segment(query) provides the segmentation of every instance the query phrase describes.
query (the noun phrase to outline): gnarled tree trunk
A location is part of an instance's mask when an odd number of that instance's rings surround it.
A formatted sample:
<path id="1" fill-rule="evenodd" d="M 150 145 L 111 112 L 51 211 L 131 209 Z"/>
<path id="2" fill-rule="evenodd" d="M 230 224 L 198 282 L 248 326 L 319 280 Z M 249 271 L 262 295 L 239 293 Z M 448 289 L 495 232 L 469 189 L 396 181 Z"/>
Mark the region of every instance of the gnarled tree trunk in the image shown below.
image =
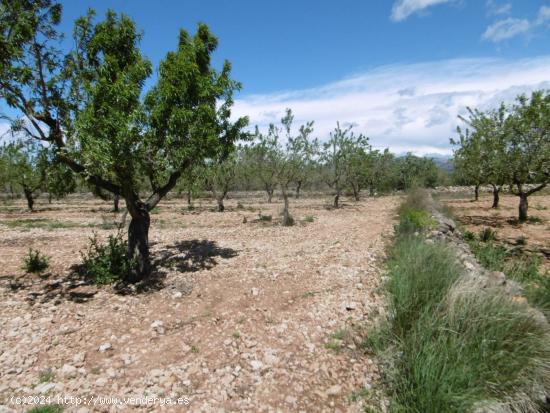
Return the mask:
<path id="1" fill-rule="evenodd" d="M 519 222 L 523 223 L 527 221 L 528 217 L 528 195 L 525 193 L 520 193 L 519 195 L 520 199 L 519 206 Z"/>
<path id="2" fill-rule="evenodd" d="M 335 209 L 339 208 L 339 206 L 340 190 L 338 189 L 337 188 L 336 193 L 334 199 L 333 205 Z"/>
<path id="3" fill-rule="evenodd" d="M 480 186 L 481 185 L 477 184 L 476 183 L 474 191 L 475 197 L 475 201 L 478 201 L 479 199 L 479 190 Z"/>
<path id="4" fill-rule="evenodd" d="M 291 223 L 291 218 L 289 212 L 289 204 L 288 195 L 285 189 L 282 192 L 284 203 L 283 216 L 283 220 L 282 222 L 283 226 L 289 226 L 293 223 Z"/>
<path id="5" fill-rule="evenodd" d="M 302 184 L 302 182 L 300 179 L 298 182 L 297 180 L 296 193 L 296 198 L 297 200 L 300 196 L 300 192 Z"/>
<path id="6" fill-rule="evenodd" d="M 149 249 L 148 236 L 150 225 L 150 216 L 147 207 L 144 203 L 139 201 L 132 205 L 127 201 L 128 209 L 131 215 L 131 220 L 128 231 L 128 254 L 129 258 L 134 259 L 136 263 L 136 267 L 128 281 L 133 282 L 142 280 L 149 276 L 151 268 Z"/>
<path id="7" fill-rule="evenodd" d="M 497 209 L 499 205 L 499 197 L 500 189 L 498 186 L 494 185 L 493 186 L 493 202 L 492 207 L 493 209 Z"/>
<path id="8" fill-rule="evenodd" d="M 26 188 L 23 188 L 24 194 L 27 201 L 28 208 L 32 213 L 33 209 L 34 203 L 33 195 L 33 191 L 28 188 L 24 187 Z"/>
<path id="9" fill-rule="evenodd" d="M 115 193 L 113 200 L 113 212 L 119 212 L 119 204 L 120 196 L 116 194 Z"/>
<path id="10" fill-rule="evenodd" d="M 268 203 L 270 203 L 272 202 L 272 198 L 274 190 L 273 188 L 267 187 L 266 186 L 266 190 L 268 197 Z"/>

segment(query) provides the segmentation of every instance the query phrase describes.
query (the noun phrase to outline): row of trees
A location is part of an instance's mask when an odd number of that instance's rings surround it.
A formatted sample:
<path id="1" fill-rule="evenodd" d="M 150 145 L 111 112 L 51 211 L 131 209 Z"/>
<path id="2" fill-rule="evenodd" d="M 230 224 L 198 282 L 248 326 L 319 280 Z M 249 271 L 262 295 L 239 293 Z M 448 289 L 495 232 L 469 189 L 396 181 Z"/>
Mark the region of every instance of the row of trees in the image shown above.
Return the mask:
<path id="1" fill-rule="evenodd" d="M 435 186 L 438 182 L 441 172 L 432 161 L 409 154 L 403 157 L 396 157 L 387 150 L 381 152 L 372 148 L 367 137 L 361 134 L 356 135 L 350 127 L 342 128 L 338 123 L 326 144 L 321 144 L 313 135 L 313 121 L 293 129 L 294 116 L 288 108 L 279 125 L 270 125 L 264 134 L 257 128 L 248 141 L 243 142 L 233 150 L 217 157 L 198 160 L 177 183 L 173 190 L 181 193 L 186 191 L 189 205 L 196 194 L 209 190 L 217 202 L 219 211 L 225 211 L 224 200 L 231 190 L 264 190 L 270 203 L 276 190 L 280 192 L 284 201 L 283 224 L 290 224 L 289 197 L 299 198 L 303 189 L 329 189 L 334 193 L 333 206 L 338 209 L 342 192 L 348 192 L 358 201 L 363 190 L 368 190 L 371 196 L 383 192 L 408 188 L 414 185 Z M 51 197 L 58 198 L 76 190 L 83 191 L 91 190 L 97 197 L 114 200 L 114 210 L 118 210 L 118 197 L 90 184 L 54 158 L 47 149 L 35 144 L 13 143 L 0 148 L 0 177 L 9 193 L 23 192 L 31 210 L 36 195 L 45 192 Z M 145 176 L 141 176 L 137 185 L 139 192 L 147 192 L 152 190 Z"/>
<path id="2" fill-rule="evenodd" d="M 550 93 L 543 91 L 534 91 L 530 97 L 522 95 L 517 98 L 515 104 L 509 105 L 502 104 L 498 109 L 483 111 L 469 108 L 469 115 L 463 119 L 469 126 L 465 129 L 458 128 L 459 139 L 450 141 L 458 146 L 454 154 L 456 174 L 463 183 L 475 186 L 475 198 L 478 199 L 478 192 L 480 185 L 491 185 L 493 189 L 493 209 L 499 206 L 499 195 L 503 187 L 508 186 L 511 192 L 519 198 L 519 222 L 525 222 L 528 217 L 528 197 L 546 187 L 550 182 Z"/>

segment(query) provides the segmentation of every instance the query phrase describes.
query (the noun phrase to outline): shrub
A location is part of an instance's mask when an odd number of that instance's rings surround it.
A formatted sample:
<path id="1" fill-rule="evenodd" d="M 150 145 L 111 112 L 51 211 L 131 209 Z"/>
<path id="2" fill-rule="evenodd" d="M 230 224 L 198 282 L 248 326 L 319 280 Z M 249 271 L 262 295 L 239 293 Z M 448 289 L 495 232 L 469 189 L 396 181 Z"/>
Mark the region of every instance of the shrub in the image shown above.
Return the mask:
<path id="1" fill-rule="evenodd" d="M 409 234 L 422 231 L 429 228 L 433 227 L 435 225 L 435 221 L 430 217 L 429 213 L 424 210 L 411 209 L 407 209 L 402 212 L 400 216 L 400 221 L 396 229 L 397 232 L 401 234 Z"/>
<path id="2" fill-rule="evenodd" d="M 109 284 L 128 277 L 136 266 L 135 260 L 127 258 L 127 243 L 122 237 L 120 231 L 116 236 L 110 235 L 106 244 L 102 244 L 98 241 L 96 233 L 90 240 L 90 244 L 87 251 L 82 254 L 82 268 L 85 276 L 89 278 L 96 284 Z"/>
<path id="3" fill-rule="evenodd" d="M 472 241 L 476 239 L 476 237 L 474 233 L 470 231 L 466 230 L 463 234 L 464 239 L 468 241 Z"/>
<path id="4" fill-rule="evenodd" d="M 28 273 L 41 273 L 45 271 L 49 266 L 49 258 L 46 256 L 40 253 L 40 251 L 30 248 L 27 255 L 24 259 L 23 269 Z"/>
<path id="5" fill-rule="evenodd" d="M 263 215 L 260 213 L 259 212 L 259 217 L 258 219 L 263 222 L 271 222 L 272 220 L 272 216 L 270 215 Z"/>
<path id="6" fill-rule="evenodd" d="M 304 219 L 305 222 L 311 223 L 315 221 L 315 217 L 311 215 L 307 215 Z"/>
<path id="7" fill-rule="evenodd" d="M 480 241 L 487 242 L 496 240 L 496 232 L 487 226 L 486 228 L 482 229 L 479 234 L 479 239 Z"/>

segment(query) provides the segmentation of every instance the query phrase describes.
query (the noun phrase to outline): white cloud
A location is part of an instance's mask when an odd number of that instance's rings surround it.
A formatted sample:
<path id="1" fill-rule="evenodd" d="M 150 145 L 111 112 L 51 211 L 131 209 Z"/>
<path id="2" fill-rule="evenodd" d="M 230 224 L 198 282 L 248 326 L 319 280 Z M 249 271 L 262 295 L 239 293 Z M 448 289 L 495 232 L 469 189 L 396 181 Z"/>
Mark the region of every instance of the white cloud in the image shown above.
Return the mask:
<path id="1" fill-rule="evenodd" d="M 411 15 L 432 6 L 434 6 L 439 4 L 448 3 L 456 0 L 396 0 L 392 8 L 391 16 L 391 20 L 398 22 L 403 21 Z"/>
<path id="2" fill-rule="evenodd" d="M 550 20 L 550 6 L 542 6 L 539 10 L 538 16 L 536 22 L 536 24 L 542 24 L 549 20 Z"/>
<path id="3" fill-rule="evenodd" d="M 531 28 L 531 24 L 527 19 L 508 18 L 503 20 L 498 21 L 487 28 L 482 37 L 485 40 L 489 40 L 494 42 L 498 42 L 509 39 L 523 33 L 527 33 Z"/>
<path id="4" fill-rule="evenodd" d="M 512 3 L 508 1 L 508 2 L 499 3 L 497 0 L 487 0 L 486 5 L 487 10 L 489 15 L 505 15 L 510 13 L 512 9 Z"/>
<path id="5" fill-rule="evenodd" d="M 550 6 L 541 6 L 538 12 L 537 18 L 531 21 L 526 19 L 508 18 L 497 21 L 488 27 L 482 36 L 482 39 L 492 41 L 497 43 L 506 40 L 510 39 L 519 35 L 528 33 L 550 20 Z"/>
<path id="6" fill-rule="evenodd" d="M 518 94 L 541 88 L 550 89 L 550 56 L 522 60 L 512 61 L 493 59 L 460 59 L 404 65 L 385 66 L 356 76 L 316 88 L 263 95 L 251 95 L 237 99 L 234 110 L 234 116 L 248 115 L 252 126 L 257 125 L 264 129 L 270 123 L 279 121 L 286 107 L 293 109 L 296 125 L 315 120 L 315 135 L 324 141 L 336 125 L 337 121 L 357 124 L 356 132 L 366 134 L 377 149 L 388 147 L 395 152 L 412 151 L 419 154 L 432 153 L 450 153 L 449 137 L 454 137 L 459 114 L 465 114 L 466 106 L 485 108 L 497 106 L 501 101 L 512 102 Z"/>

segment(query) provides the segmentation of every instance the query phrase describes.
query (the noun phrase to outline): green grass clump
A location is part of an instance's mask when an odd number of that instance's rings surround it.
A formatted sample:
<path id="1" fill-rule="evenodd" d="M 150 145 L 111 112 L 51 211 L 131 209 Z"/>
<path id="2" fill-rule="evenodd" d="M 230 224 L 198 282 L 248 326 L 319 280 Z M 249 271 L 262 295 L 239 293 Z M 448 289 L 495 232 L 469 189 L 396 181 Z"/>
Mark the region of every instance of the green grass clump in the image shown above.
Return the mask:
<path id="1" fill-rule="evenodd" d="M 423 210 L 408 209 L 401 214 L 399 223 L 397 228 L 397 232 L 403 234 L 409 234 L 422 231 L 426 229 L 432 228 L 436 223 L 434 219 L 432 219 L 429 213 Z"/>
<path id="2" fill-rule="evenodd" d="M 49 266 L 49 258 L 41 253 L 40 251 L 30 248 L 26 257 L 24 257 L 23 269 L 28 273 L 35 273 L 39 274 L 45 271 Z"/>
<path id="3" fill-rule="evenodd" d="M 59 413 L 63 412 L 63 408 L 61 406 L 57 405 L 50 405 L 46 406 L 41 406 L 35 407 L 27 411 L 27 413 Z"/>
<path id="4" fill-rule="evenodd" d="M 442 244 L 427 244 L 415 237 L 407 236 L 402 236 L 396 242 L 391 252 L 388 264 L 389 272 L 389 280 L 386 286 L 390 297 L 390 308 L 394 332 L 399 335 L 406 334 L 412 327 L 423 311 L 433 311 L 452 285 L 459 278 L 460 271 L 451 254 Z"/>
<path id="5" fill-rule="evenodd" d="M 311 215 L 308 215 L 304 217 L 304 221 L 310 223 L 314 222 L 315 221 L 315 217 Z"/>
<path id="6" fill-rule="evenodd" d="M 550 362 L 549 329 L 535 319 L 524 306 L 495 291 L 482 291 L 477 288 L 451 293 L 438 312 L 424 312 L 410 332 L 401 338 L 400 348 L 402 356 L 398 359 L 397 366 L 399 370 L 394 382 L 392 412 L 471 412 L 475 406 L 490 401 L 523 403 L 536 412 L 536 397 L 533 393 L 540 389 L 548 379 Z"/>
<path id="7" fill-rule="evenodd" d="M 71 228 L 78 227 L 78 224 L 68 222 L 64 222 L 42 218 L 38 218 L 36 219 L 20 219 L 5 221 L 4 224 L 10 228 L 28 230 L 37 228 L 40 229 L 50 230 Z"/>
<path id="8" fill-rule="evenodd" d="M 483 229 L 482 229 L 479 234 L 479 240 L 483 242 L 487 242 L 496 240 L 497 236 L 495 231 L 488 227 Z"/>
<path id="9" fill-rule="evenodd" d="M 127 242 L 123 240 L 120 233 L 115 236 L 109 235 L 107 243 L 101 244 L 98 239 L 96 233 L 90 240 L 90 244 L 87 251 L 82 254 L 82 272 L 96 284 L 109 284 L 128 277 L 136 265 L 135 261 L 127 258 Z"/>

